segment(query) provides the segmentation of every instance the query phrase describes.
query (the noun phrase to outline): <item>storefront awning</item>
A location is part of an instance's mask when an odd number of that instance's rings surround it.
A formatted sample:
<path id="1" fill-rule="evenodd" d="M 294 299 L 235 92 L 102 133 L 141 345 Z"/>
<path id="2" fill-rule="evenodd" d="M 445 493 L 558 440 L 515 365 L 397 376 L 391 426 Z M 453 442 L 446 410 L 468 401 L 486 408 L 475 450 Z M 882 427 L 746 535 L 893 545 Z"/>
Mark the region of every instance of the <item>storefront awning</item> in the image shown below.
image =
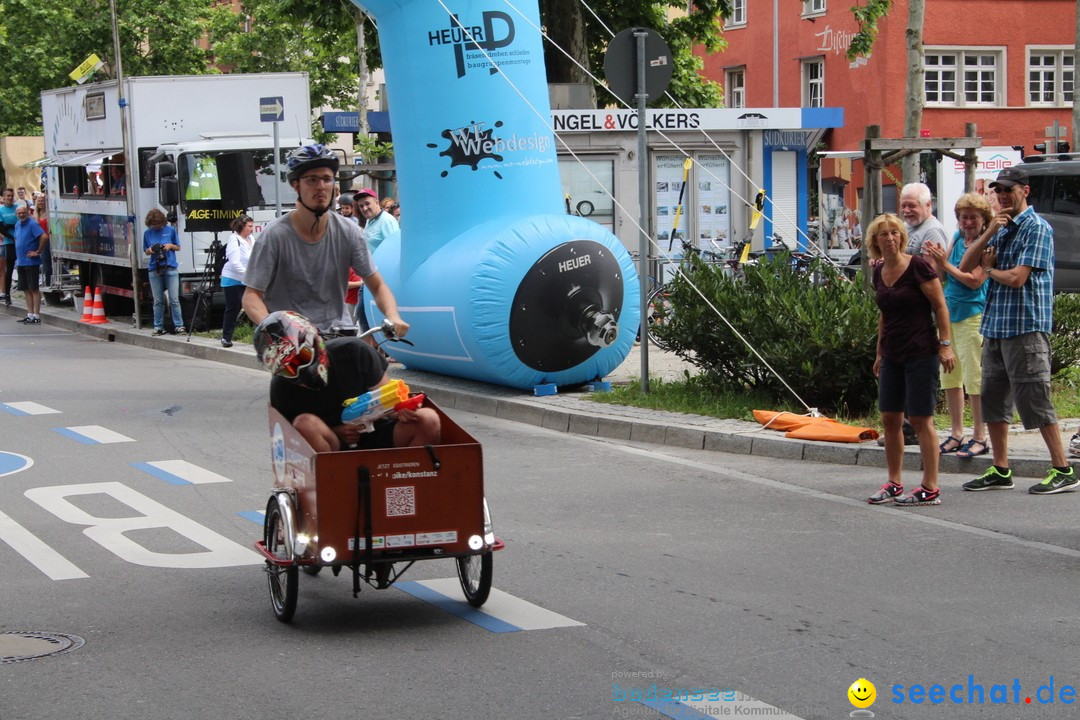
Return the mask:
<path id="1" fill-rule="evenodd" d="M 105 158 L 122 152 L 122 148 L 116 148 L 112 149 L 101 149 L 90 151 L 81 151 L 60 153 L 49 159 L 41 165 L 48 167 L 68 167 L 80 165 L 87 165 L 96 164 Z"/>

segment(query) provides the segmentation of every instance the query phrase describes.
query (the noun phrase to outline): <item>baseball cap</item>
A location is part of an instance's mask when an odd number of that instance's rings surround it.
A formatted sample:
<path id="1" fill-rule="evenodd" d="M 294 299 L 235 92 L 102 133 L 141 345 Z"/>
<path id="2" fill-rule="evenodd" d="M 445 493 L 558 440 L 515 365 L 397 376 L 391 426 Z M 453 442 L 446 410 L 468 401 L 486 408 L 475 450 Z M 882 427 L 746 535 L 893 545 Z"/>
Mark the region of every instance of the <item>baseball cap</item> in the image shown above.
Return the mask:
<path id="1" fill-rule="evenodd" d="M 354 197 L 354 202 L 359 200 L 363 196 L 369 196 L 373 198 L 377 201 L 378 200 L 378 196 L 374 190 L 369 188 L 363 188 L 355 192 Z"/>
<path id="2" fill-rule="evenodd" d="M 988 187 L 993 188 L 998 185 L 1008 188 L 1011 188 L 1017 185 L 1029 185 L 1029 178 L 1027 172 L 1019 166 L 1009 166 L 1000 171 L 997 177 Z"/>

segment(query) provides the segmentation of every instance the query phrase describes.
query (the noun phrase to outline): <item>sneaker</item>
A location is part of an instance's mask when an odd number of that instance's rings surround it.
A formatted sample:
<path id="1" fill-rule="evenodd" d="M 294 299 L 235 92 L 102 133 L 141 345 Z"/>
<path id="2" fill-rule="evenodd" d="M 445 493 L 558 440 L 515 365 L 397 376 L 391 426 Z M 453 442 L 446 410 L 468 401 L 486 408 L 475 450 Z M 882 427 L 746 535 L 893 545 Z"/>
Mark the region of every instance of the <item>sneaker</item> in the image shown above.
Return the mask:
<path id="1" fill-rule="evenodd" d="M 231 348 L 233 345 L 232 341 L 228 340 L 224 338 L 221 338 L 221 345 L 225 348 Z"/>
<path id="2" fill-rule="evenodd" d="M 1080 458 L 1080 431 L 1071 437 L 1068 450 L 1068 454 L 1071 456 Z"/>
<path id="3" fill-rule="evenodd" d="M 982 475 L 977 478 L 962 485 L 962 488 L 967 491 L 977 491 L 1001 489 L 1012 489 L 1014 486 L 1012 469 L 1008 469 L 1006 474 L 1002 474 L 995 466 L 991 465 Z"/>
<path id="4" fill-rule="evenodd" d="M 165 334 L 165 330 L 162 328 L 158 327 L 153 330 L 152 335 L 155 336 L 161 336 Z"/>
<path id="5" fill-rule="evenodd" d="M 868 498 L 868 504 L 883 504 L 892 502 L 903 494 L 903 486 L 888 482 L 880 488 L 878 492 Z"/>
<path id="6" fill-rule="evenodd" d="M 1039 495 L 1056 494 L 1056 493 L 1073 491 L 1080 485 L 1080 481 L 1074 468 L 1070 467 L 1068 472 L 1065 473 L 1055 468 L 1051 468 L 1045 479 L 1040 483 L 1029 488 L 1029 493 Z"/>
<path id="7" fill-rule="evenodd" d="M 28 315 L 23 318 L 22 318 L 16 321 L 22 323 L 27 323 L 31 322 L 32 318 Z"/>
<path id="8" fill-rule="evenodd" d="M 179 335 L 184 334 L 187 332 L 185 327 L 184 326 L 180 326 L 175 329 L 175 334 Z"/>
<path id="9" fill-rule="evenodd" d="M 34 318 L 30 318 L 26 321 L 27 323 L 28 324 L 38 324 L 42 323 L 40 317 L 32 317 Z"/>
<path id="10" fill-rule="evenodd" d="M 939 490 L 930 491 L 920 485 L 910 495 L 896 499 L 895 504 L 898 506 L 917 506 L 940 505 L 941 503 Z"/>

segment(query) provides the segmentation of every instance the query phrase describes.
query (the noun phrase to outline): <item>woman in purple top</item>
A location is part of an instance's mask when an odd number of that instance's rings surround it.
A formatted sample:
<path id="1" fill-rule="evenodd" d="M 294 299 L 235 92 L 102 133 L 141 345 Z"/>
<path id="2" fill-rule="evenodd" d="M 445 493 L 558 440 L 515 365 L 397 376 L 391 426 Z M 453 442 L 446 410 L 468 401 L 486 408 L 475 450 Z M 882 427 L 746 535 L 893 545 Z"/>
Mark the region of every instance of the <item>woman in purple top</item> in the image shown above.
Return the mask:
<path id="1" fill-rule="evenodd" d="M 879 313 L 877 353 L 873 371 L 879 378 L 879 404 L 884 430 L 888 480 L 868 501 L 873 505 L 896 501 L 899 506 L 939 505 L 938 472 L 939 450 L 933 420 L 939 382 L 939 364 L 950 372 L 956 364 L 952 349 L 948 309 L 935 267 L 925 259 L 907 254 L 907 234 L 904 223 L 898 216 L 888 213 L 877 217 L 867 228 L 866 245 L 871 258 L 878 260 L 873 269 L 873 281 Z M 902 425 L 905 411 L 918 436 L 923 468 L 922 485 L 903 497 L 902 471 L 904 447 Z"/>

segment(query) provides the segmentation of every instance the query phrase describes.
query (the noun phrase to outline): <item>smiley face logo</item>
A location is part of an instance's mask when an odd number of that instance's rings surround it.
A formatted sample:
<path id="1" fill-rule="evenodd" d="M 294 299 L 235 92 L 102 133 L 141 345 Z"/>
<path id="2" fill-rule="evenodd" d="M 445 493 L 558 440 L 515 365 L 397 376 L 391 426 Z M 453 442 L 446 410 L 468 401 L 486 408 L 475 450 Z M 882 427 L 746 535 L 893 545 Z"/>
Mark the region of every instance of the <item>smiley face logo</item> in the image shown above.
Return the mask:
<path id="1" fill-rule="evenodd" d="M 871 682 L 861 677 L 851 685 L 848 690 L 848 696 L 851 703 L 854 707 L 862 709 L 870 707 L 876 699 L 876 688 Z"/>

